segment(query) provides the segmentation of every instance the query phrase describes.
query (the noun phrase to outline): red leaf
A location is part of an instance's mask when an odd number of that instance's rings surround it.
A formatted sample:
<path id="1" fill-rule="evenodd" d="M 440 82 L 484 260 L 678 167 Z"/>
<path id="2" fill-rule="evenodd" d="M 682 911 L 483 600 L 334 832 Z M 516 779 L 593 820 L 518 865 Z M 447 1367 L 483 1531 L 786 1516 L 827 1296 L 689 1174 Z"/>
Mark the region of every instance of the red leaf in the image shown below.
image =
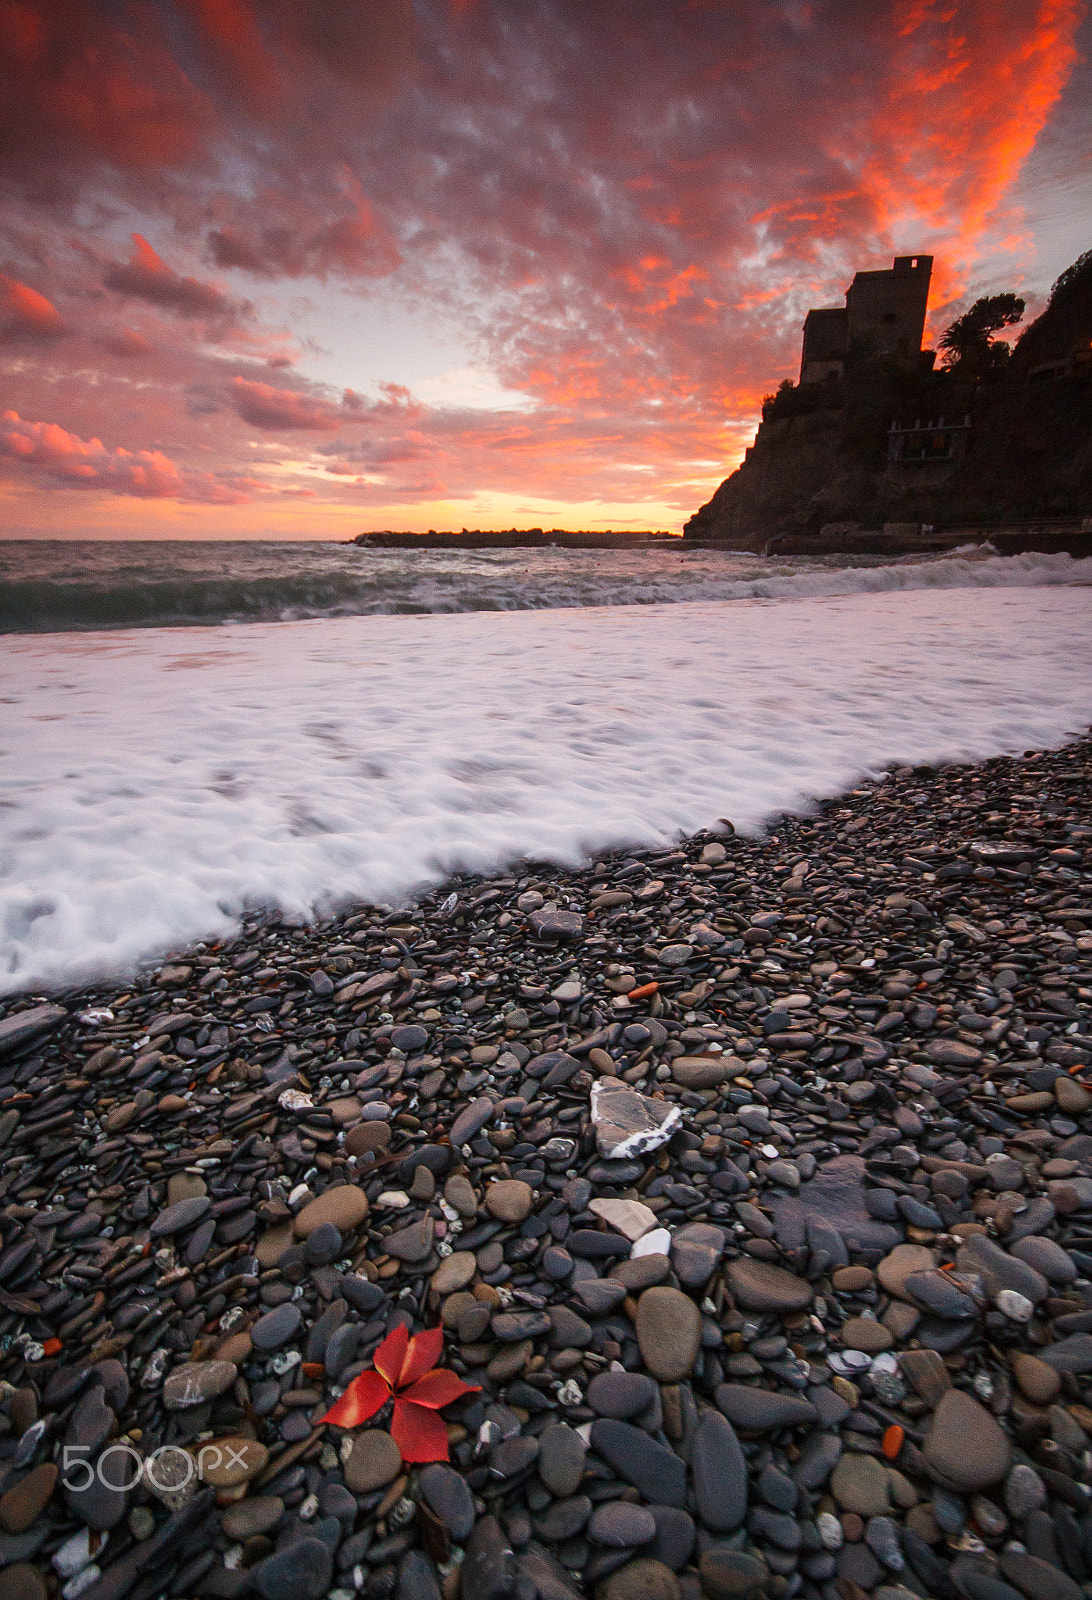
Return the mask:
<path id="1" fill-rule="evenodd" d="M 374 1366 L 394 1389 L 399 1387 L 402 1368 L 404 1364 L 409 1340 L 407 1329 L 403 1323 L 399 1323 L 385 1338 L 374 1353 L 373 1360 Z"/>
<path id="2" fill-rule="evenodd" d="M 342 1396 L 320 1420 L 324 1423 L 330 1423 L 347 1429 L 357 1427 L 376 1413 L 386 1402 L 390 1396 L 390 1386 L 378 1372 L 369 1370 L 361 1373 L 351 1382 Z"/>
<path id="3" fill-rule="evenodd" d="M 391 1432 L 406 1462 L 422 1463 L 449 1460 L 446 1426 L 435 1412 L 400 1398 L 395 1399 Z"/>
<path id="4" fill-rule="evenodd" d="M 402 1393 L 406 1401 L 433 1409 L 441 1408 L 472 1392 L 479 1392 L 477 1388 L 466 1385 L 456 1374 L 446 1369 L 434 1369 Z"/>
<path id="5" fill-rule="evenodd" d="M 401 1374 L 396 1387 L 401 1390 L 414 1383 L 434 1367 L 442 1355 L 444 1336 L 442 1326 L 422 1332 L 410 1339 L 407 1354 L 402 1366 Z"/>

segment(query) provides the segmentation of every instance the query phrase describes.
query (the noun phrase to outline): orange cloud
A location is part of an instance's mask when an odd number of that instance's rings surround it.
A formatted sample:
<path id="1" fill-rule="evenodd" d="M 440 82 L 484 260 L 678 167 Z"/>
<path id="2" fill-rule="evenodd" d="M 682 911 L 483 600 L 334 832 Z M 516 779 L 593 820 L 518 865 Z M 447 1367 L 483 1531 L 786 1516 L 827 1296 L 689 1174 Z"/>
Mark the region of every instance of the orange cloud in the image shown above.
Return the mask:
<path id="1" fill-rule="evenodd" d="M 144 336 L 133 330 L 124 329 L 103 338 L 103 347 L 111 354 L 125 359 L 129 359 L 150 354 L 153 348 L 151 342 Z"/>
<path id="2" fill-rule="evenodd" d="M 1077 60 L 1076 33 L 1085 9 L 1081 0 L 922 0 L 904 0 L 895 13 L 895 34 L 890 85 L 877 118 L 877 138 L 861 173 L 862 187 L 873 197 L 879 226 L 891 237 L 905 237 L 908 226 L 928 233 L 939 260 L 938 295 L 946 297 L 965 284 L 984 235 L 995 222 L 1012 216 L 1010 192 Z M 983 41 L 989 40 L 995 47 L 984 52 Z"/>
<path id="3" fill-rule="evenodd" d="M 21 335 L 36 339 L 53 340 L 65 331 L 63 319 L 49 300 L 33 288 L 0 274 L 0 289 L 2 296 L 0 307 L 0 339 L 9 340 Z"/>
<path id="4" fill-rule="evenodd" d="M 316 216 L 305 199 L 271 192 L 260 196 L 248 207 L 232 206 L 232 220 L 208 233 L 208 254 L 218 267 L 242 271 L 263 279 L 311 277 L 322 280 L 332 276 L 351 278 L 388 275 L 399 263 L 400 253 L 386 228 L 378 222 L 370 204 L 348 180 L 342 186 L 347 192 L 337 215 Z"/>
<path id="5" fill-rule="evenodd" d="M 0 455 L 23 466 L 42 469 L 45 476 L 66 487 L 94 490 L 144 499 L 193 499 L 215 503 L 239 503 L 246 498 L 248 485 L 241 481 L 218 483 L 208 474 L 197 477 L 182 473 L 174 462 L 160 451 L 108 449 L 99 438 L 84 439 L 56 424 L 23 419 L 11 409 L 0 415 Z"/>
<path id="6" fill-rule="evenodd" d="M 336 430 L 340 425 L 340 419 L 330 404 L 322 400 L 312 400 L 296 391 L 276 388 L 261 382 L 235 377 L 228 386 L 228 399 L 239 416 L 256 427 L 272 430 L 298 429 L 323 431 Z"/>
<path id="7" fill-rule="evenodd" d="M 138 298 L 188 318 L 202 317 L 222 322 L 234 321 L 245 309 L 218 290 L 191 277 L 183 277 L 170 269 L 142 235 L 133 233 L 133 254 L 127 264 L 113 264 L 103 275 L 103 286 L 121 294 Z"/>
<path id="8" fill-rule="evenodd" d="M 25 421 L 13 410 L 0 415 L 0 454 L 26 465 L 44 468 L 50 476 L 72 486 L 106 488 L 116 493 L 130 494 L 143 498 L 177 497 L 183 491 L 183 481 L 175 464 L 160 452 L 143 450 L 133 453 L 123 449 L 108 451 L 99 438 L 85 440 L 53 423 Z"/>

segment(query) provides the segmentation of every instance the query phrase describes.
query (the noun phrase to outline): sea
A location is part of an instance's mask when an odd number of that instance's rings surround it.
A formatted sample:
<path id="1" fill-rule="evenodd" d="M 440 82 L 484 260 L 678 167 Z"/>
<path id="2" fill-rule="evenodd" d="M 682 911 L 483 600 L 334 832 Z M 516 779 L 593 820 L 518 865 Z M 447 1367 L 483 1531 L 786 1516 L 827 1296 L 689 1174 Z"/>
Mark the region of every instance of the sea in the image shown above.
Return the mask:
<path id="1" fill-rule="evenodd" d="M 230 935 L 243 916 L 266 907 L 305 921 L 357 900 L 397 905 L 456 871 L 495 872 L 520 861 L 578 862 L 610 850 L 660 845 L 725 820 L 745 832 L 901 766 L 969 760 L 1060 744 L 1092 723 L 1092 561 L 1033 554 L 1002 558 L 985 546 L 938 557 L 769 558 L 662 543 L 635 550 L 372 550 L 326 542 L 12 541 L 0 543 L 0 993 L 59 993 L 102 978 L 120 978 L 195 941 Z"/>

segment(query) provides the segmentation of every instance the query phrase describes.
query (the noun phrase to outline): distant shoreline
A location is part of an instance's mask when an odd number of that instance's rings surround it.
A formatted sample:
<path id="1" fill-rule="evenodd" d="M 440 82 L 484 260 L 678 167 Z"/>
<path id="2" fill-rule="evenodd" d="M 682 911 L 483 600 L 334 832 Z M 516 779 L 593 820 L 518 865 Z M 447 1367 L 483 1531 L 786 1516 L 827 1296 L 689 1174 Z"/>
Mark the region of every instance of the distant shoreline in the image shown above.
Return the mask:
<path id="1" fill-rule="evenodd" d="M 534 529 L 439 531 L 383 531 L 361 534 L 347 542 L 361 548 L 396 549 L 519 549 L 628 550 L 671 544 L 683 550 L 749 553 L 765 556 L 879 555 L 888 556 L 945 554 L 973 544 L 992 544 L 999 554 L 1012 555 L 1029 552 L 1067 553 L 1076 558 L 1092 556 L 1092 532 L 1081 519 L 1058 519 L 1048 522 L 990 528 L 982 526 L 926 529 L 915 523 L 868 530 L 850 526 L 821 532 L 777 533 L 766 535 L 730 534 L 720 538 L 704 538 L 661 531 L 637 533 L 592 530 Z"/>
<path id="2" fill-rule="evenodd" d="M 424 533 L 386 530 L 359 534 L 348 543 L 365 548 L 399 548 L 503 549 L 512 548 L 629 549 L 670 542 L 682 542 L 681 535 L 664 530 L 637 532 L 625 532 L 531 528 L 533 529 L 439 531 L 431 530 Z"/>

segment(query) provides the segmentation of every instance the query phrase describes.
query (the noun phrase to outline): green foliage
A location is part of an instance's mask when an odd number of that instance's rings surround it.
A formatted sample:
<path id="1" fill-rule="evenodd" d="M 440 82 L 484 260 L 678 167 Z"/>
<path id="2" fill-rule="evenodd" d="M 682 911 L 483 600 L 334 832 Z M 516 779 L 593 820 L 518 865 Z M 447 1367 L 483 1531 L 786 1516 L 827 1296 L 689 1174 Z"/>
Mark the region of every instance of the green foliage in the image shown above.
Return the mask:
<path id="1" fill-rule="evenodd" d="M 994 341 L 993 336 L 1002 329 L 1019 323 L 1024 313 L 1025 301 L 1011 292 L 979 298 L 970 309 L 946 328 L 939 341 L 944 366 L 981 381 L 998 372 L 1009 358 L 1008 346 Z"/>
<path id="2" fill-rule="evenodd" d="M 777 416 L 784 408 L 783 404 L 779 405 L 789 395 L 795 392 L 795 386 L 791 379 L 785 378 L 779 385 L 776 393 L 764 396 L 762 403 L 762 421 L 768 421 Z"/>

